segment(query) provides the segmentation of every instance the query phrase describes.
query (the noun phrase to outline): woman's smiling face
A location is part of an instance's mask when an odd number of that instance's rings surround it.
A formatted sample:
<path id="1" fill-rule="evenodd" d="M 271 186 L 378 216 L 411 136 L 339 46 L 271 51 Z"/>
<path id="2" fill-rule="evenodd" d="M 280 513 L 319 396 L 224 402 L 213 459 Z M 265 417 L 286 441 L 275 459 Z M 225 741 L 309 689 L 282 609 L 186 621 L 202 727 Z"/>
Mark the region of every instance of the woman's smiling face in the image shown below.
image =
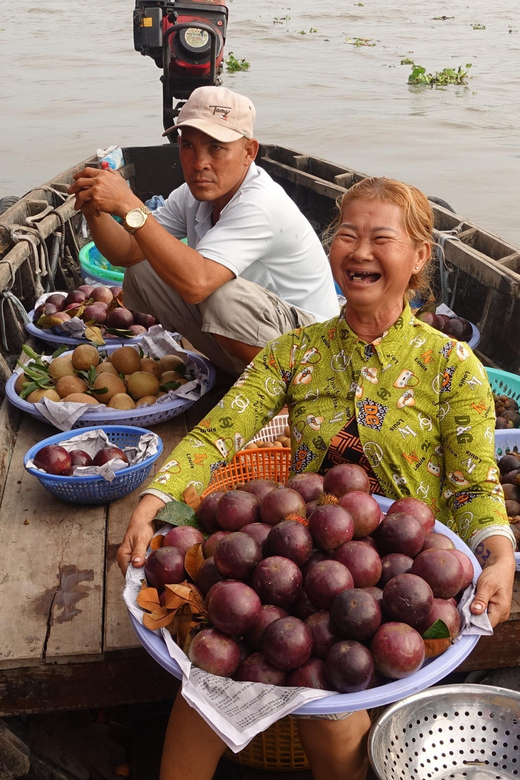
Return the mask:
<path id="1" fill-rule="evenodd" d="M 330 249 L 330 259 L 333 275 L 343 292 L 349 307 L 360 312 L 377 314 L 393 309 L 401 311 L 404 295 L 409 286 L 410 277 L 420 270 L 429 257 L 430 248 L 426 241 L 415 246 L 406 231 L 403 218 L 403 209 L 396 204 L 375 199 L 358 198 L 346 203 L 342 211 L 341 220 Z"/>

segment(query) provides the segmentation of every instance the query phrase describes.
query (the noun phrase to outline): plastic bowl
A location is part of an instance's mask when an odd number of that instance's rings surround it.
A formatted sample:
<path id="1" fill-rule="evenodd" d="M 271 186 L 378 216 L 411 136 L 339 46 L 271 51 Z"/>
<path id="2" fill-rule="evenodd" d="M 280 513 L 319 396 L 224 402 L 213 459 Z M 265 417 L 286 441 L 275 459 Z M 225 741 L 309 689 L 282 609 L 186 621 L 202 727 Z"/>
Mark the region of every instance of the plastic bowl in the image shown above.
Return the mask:
<path id="1" fill-rule="evenodd" d="M 93 241 L 83 246 L 79 253 L 79 262 L 83 278 L 88 277 L 102 283 L 122 286 L 125 269 L 120 267 L 113 266 L 99 251 Z"/>
<path id="2" fill-rule="evenodd" d="M 116 472 L 116 476 L 111 482 L 98 475 L 70 476 L 52 475 L 26 465 L 42 447 L 53 444 L 59 444 L 78 435 L 78 430 L 73 430 L 49 437 L 30 448 L 24 456 L 24 466 L 29 473 L 36 477 L 49 492 L 61 499 L 72 503 L 85 504 L 104 504 L 122 498 L 141 485 L 148 476 L 154 462 L 161 456 L 163 449 L 162 440 L 158 437 L 158 448 L 156 453 L 135 464 Z M 107 435 L 111 443 L 120 448 L 136 445 L 143 434 L 149 433 L 147 429 L 128 426 L 95 426 L 84 430 L 103 430 Z"/>
<path id="3" fill-rule="evenodd" d="M 167 420 L 184 412 L 196 402 L 180 396 L 161 403 L 125 411 L 120 411 L 104 406 L 90 409 L 74 422 L 73 428 L 96 427 L 108 425 L 151 426 Z M 49 422 L 33 404 L 21 399 L 15 390 L 15 382 L 22 369 L 20 368 L 7 381 L 5 391 L 7 398 L 13 405 L 43 422 Z M 184 350 L 180 350 L 198 365 L 207 375 L 204 392 L 208 391 L 214 384 L 216 376 L 216 370 L 213 364 L 206 358 L 197 353 Z M 116 345 L 105 348 L 108 354 L 113 351 L 120 345 Z M 63 355 L 71 354 L 67 352 Z"/>
<path id="4" fill-rule="evenodd" d="M 479 637 L 475 635 L 464 635 L 441 655 L 427 660 L 419 670 L 407 678 L 390 682 L 372 689 L 350 694 L 334 694 L 329 697 L 303 705 L 296 712 L 300 714 L 325 714 L 347 712 L 376 707 L 388 704 L 429 687 L 443 678 L 461 664 L 477 644 Z M 246 478 L 275 478 L 283 482 L 287 479 L 291 456 L 283 448 L 240 451 L 230 464 L 216 472 L 209 486 L 203 495 L 218 489 L 230 489 L 231 485 Z M 146 628 L 129 612 L 133 627 L 140 641 L 153 658 L 164 668 L 180 680 L 183 674 L 176 661 L 170 656 L 165 643 L 160 634 Z M 465 543 L 448 528 L 436 521 L 434 531 L 450 536 L 456 548 L 465 552 L 472 561 L 476 578 L 480 574 L 481 568 L 477 560 Z M 393 503 L 389 498 L 384 500 Z"/>
<path id="5" fill-rule="evenodd" d="M 28 313 L 29 321 L 25 324 L 25 328 L 28 334 L 50 344 L 57 345 L 64 345 L 76 346 L 87 343 L 91 343 L 85 338 L 80 338 L 69 336 L 58 328 L 48 329 L 40 329 L 34 323 L 34 309 Z M 106 339 L 106 345 L 126 345 L 140 342 L 143 336 L 141 334 L 131 337 L 111 337 Z"/>

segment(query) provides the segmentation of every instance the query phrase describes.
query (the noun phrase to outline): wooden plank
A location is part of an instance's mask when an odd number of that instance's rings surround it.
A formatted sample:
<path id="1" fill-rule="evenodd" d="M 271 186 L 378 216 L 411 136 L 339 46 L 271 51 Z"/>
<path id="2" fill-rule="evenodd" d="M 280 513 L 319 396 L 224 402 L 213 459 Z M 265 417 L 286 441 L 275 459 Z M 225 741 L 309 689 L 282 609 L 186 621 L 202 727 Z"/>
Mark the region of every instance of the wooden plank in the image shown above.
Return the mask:
<path id="1" fill-rule="evenodd" d="M 21 413 L 17 408 L 11 405 L 5 398 L 0 408 L 0 506 L 1 504 L 5 485 L 20 421 Z"/>
<path id="2" fill-rule="evenodd" d="M 124 581 L 116 561 L 116 554 L 125 532 L 133 510 L 138 502 L 140 493 L 165 460 L 169 453 L 188 432 L 183 414 L 150 429 L 161 437 L 164 448 L 163 455 L 156 463 L 149 479 L 140 487 L 127 496 L 109 506 L 108 514 L 105 593 L 104 650 L 108 651 L 134 647 L 139 644 L 129 619 L 127 610 L 122 598 Z"/>
<path id="3" fill-rule="evenodd" d="M 65 665 L 43 664 L 32 668 L 0 670 L 0 716 L 8 716 L 46 712 L 68 709 L 96 708 L 174 699 L 180 683 L 159 665 L 144 649 L 140 648 L 128 654 L 111 653 L 101 661 Z"/>
<path id="4" fill-rule="evenodd" d="M 520 297 L 520 276 L 514 272 L 479 252 L 471 247 L 452 239 L 447 239 L 444 246 L 446 261 L 458 267 L 483 284 L 502 293 L 516 297 Z"/>
<path id="5" fill-rule="evenodd" d="M 106 511 L 104 506 L 83 506 L 66 503 L 52 496 L 23 466 L 23 456 L 31 445 L 56 432 L 53 428 L 26 416 L 21 422 L 5 488 L 2 506 L 0 566 L 3 576 L 0 598 L 0 668 L 22 666 L 47 662 L 63 662 L 96 656 L 101 652 L 102 600 L 105 542 Z"/>
<path id="6" fill-rule="evenodd" d="M 468 671 L 520 666 L 520 619 L 503 623 L 496 627 L 493 637 L 481 637 L 475 648 L 465 661 L 458 667 L 458 671 Z"/>
<path id="7" fill-rule="evenodd" d="M 262 158 L 262 167 L 271 175 L 294 183 L 298 185 L 312 190 L 319 194 L 324 195 L 334 201 L 338 196 L 347 191 L 343 188 L 309 174 L 268 158 Z"/>

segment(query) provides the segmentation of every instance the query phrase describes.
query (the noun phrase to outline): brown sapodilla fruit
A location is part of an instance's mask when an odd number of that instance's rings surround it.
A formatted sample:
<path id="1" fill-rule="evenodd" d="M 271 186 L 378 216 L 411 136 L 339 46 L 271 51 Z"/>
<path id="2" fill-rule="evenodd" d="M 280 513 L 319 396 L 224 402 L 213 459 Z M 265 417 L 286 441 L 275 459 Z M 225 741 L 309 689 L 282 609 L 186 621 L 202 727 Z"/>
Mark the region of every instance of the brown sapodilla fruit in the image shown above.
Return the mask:
<path id="1" fill-rule="evenodd" d="M 30 393 L 25 400 L 29 403 L 35 403 L 39 402 L 43 398 L 47 398 L 56 402 L 61 400 L 60 397 L 56 391 L 50 388 L 46 389 L 38 388 Z"/>
<path id="2" fill-rule="evenodd" d="M 118 410 L 130 410 L 136 408 L 136 405 L 133 399 L 126 393 L 117 393 L 113 395 L 108 404 L 109 407 Z"/>
<path id="3" fill-rule="evenodd" d="M 131 346 L 121 346 L 111 353 L 110 360 L 118 372 L 125 375 L 133 373 L 140 370 L 141 360 L 139 352 Z"/>
<path id="4" fill-rule="evenodd" d="M 49 375 L 56 380 L 64 376 L 70 376 L 75 375 L 75 368 L 71 358 L 63 355 L 53 359 L 49 365 L 48 370 Z"/>
<path id="5" fill-rule="evenodd" d="M 95 398 L 85 393 L 71 393 L 70 395 L 66 396 L 61 400 L 65 402 L 78 403 L 99 404 L 99 401 Z"/>
<path id="6" fill-rule="evenodd" d="M 92 366 L 97 366 L 100 362 L 100 357 L 97 349 L 92 344 L 82 344 L 75 348 L 72 354 L 71 359 L 74 366 L 77 370 L 86 371 Z"/>
<path id="7" fill-rule="evenodd" d="M 116 393 L 126 393 L 126 388 L 125 384 L 121 378 L 108 373 L 98 374 L 92 385 L 93 389 L 104 391 L 95 393 L 96 399 L 101 403 L 108 403 Z"/>
<path id="8" fill-rule="evenodd" d="M 159 390 L 159 379 L 151 373 L 141 370 L 130 374 L 127 379 L 127 390 L 129 394 L 134 400 L 138 400 L 143 397 L 156 394 Z"/>
<path id="9" fill-rule="evenodd" d="M 87 383 L 78 376 L 72 376 L 68 375 L 62 377 L 56 382 L 55 389 L 61 399 L 72 393 L 84 393 L 87 389 Z"/>

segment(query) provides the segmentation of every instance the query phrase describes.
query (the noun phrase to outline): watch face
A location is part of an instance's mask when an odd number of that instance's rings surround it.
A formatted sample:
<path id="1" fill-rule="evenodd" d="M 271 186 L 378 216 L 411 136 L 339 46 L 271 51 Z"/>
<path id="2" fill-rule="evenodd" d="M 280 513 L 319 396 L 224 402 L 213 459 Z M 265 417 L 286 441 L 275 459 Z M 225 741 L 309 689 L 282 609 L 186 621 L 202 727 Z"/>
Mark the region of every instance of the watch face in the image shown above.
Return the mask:
<path id="1" fill-rule="evenodd" d="M 137 228 L 144 224 L 145 216 L 140 209 L 134 209 L 127 213 L 125 220 L 127 224 L 130 228 Z"/>

